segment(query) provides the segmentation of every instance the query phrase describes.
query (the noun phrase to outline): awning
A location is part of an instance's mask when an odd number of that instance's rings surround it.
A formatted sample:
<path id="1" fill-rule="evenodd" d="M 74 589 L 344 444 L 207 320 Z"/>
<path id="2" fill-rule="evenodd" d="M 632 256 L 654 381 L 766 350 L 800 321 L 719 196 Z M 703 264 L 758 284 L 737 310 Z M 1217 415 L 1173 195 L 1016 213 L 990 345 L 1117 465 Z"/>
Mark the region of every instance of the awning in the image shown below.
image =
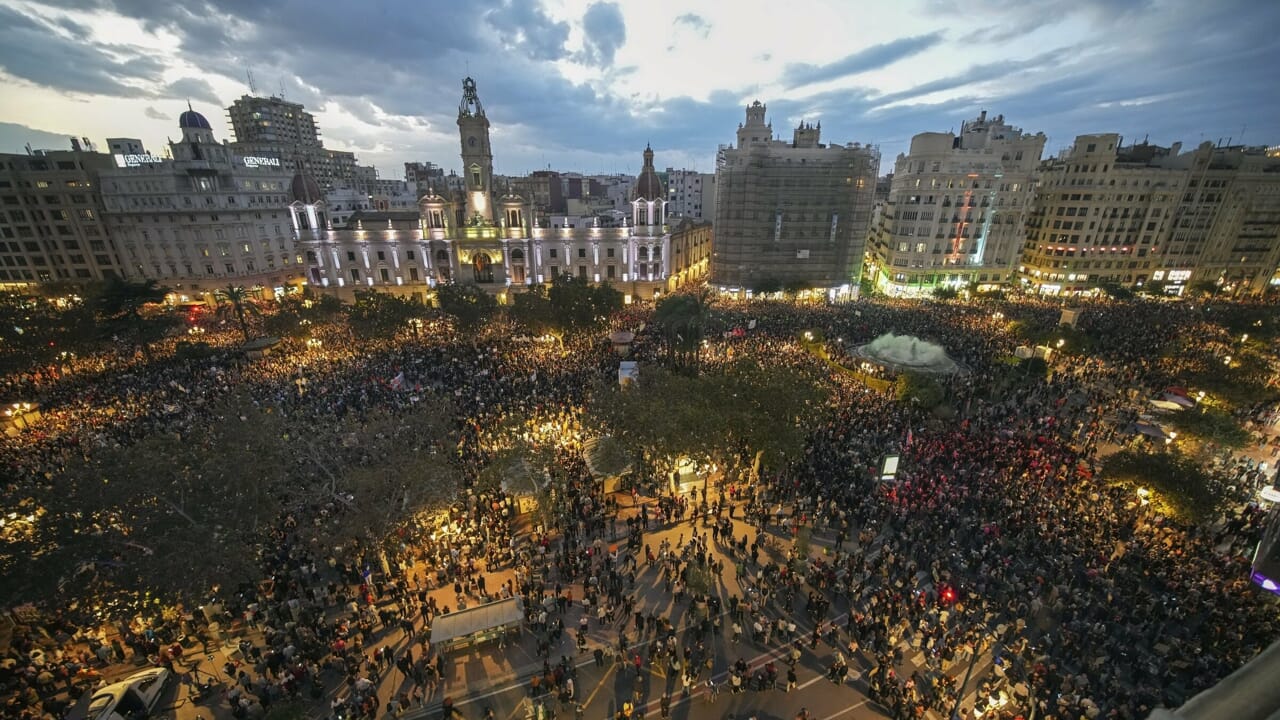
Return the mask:
<path id="1" fill-rule="evenodd" d="M 521 623 L 525 617 L 522 599 L 518 597 L 488 603 L 439 616 L 432 623 L 430 643 L 440 643 L 492 629 Z"/>
<path id="2" fill-rule="evenodd" d="M 1167 437 L 1166 433 L 1157 425 L 1151 423 L 1141 422 L 1136 422 L 1131 427 L 1132 431 L 1138 433 L 1152 437 L 1163 439 Z"/>
<path id="3" fill-rule="evenodd" d="M 584 444 L 583 456 L 591 475 L 595 478 L 622 476 L 632 470 L 632 463 L 630 455 L 619 441 L 609 436 L 588 439 Z"/>

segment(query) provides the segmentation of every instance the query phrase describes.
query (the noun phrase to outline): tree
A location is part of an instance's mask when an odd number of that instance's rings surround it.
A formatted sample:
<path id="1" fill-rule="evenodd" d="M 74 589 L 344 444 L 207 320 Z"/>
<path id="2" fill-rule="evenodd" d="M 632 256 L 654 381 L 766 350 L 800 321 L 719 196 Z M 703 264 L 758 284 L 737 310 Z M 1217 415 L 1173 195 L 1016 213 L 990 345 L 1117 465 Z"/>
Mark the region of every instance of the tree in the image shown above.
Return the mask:
<path id="1" fill-rule="evenodd" d="M 1105 282 L 1097 285 L 1096 287 L 1112 299 L 1117 300 L 1128 300 L 1134 298 L 1134 292 L 1128 288 L 1114 282 Z"/>
<path id="2" fill-rule="evenodd" d="M 1171 450 L 1142 451 L 1126 449 L 1109 456 L 1103 463 L 1103 471 L 1106 477 L 1154 493 L 1152 501 L 1160 504 L 1161 509 L 1178 518 L 1194 521 L 1209 517 L 1226 498 L 1228 493 L 1222 483 L 1205 471 L 1199 463 L 1175 449 Z"/>
<path id="3" fill-rule="evenodd" d="M 712 295 L 705 289 L 695 293 L 683 293 L 668 295 L 658 301 L 653 318 L 666 344 L 668 365 L 691 372 L 697 372 L 701 347 L 712 301 Z"/>
<path id="4" fill-rule="evenodd" d="M 806 280 L 798 279 L 795 279 L 784 282 L 782 288 L 784 293 L 789 297 L 794 299 L 802 293 L 813 288 L 813 284 Z"/>
<path id="5" fill-rule="evenodd" d="M 812 419 L 821 408 L 829 391 L 818 375 L 788 366 L 765 366 L 741 360 L 713 373 L 691 376 L 654 368 L 641 375 L 638 388 L 600 387 L 591 395 L 591 416 L 625 445 L 659 456 L 712 456 L 748 458 L 757 451 L 764 451 L 769 462 L 781 462 L 801 455 Z"/>
<path id="6" fill-rule="evenodd" d="M 260 308 L 251 301 L 251 292 L 243 286 L 228 284 L 227 286 L 216 291 L 215 296 L 218 306 L 218 312 L 220 316 L 231 315 L 236 319 L 245 341 L 248 342 L 250 338 L 247 316 L 251 314 L 257 316 L 261 314 Z"/>
<path id="7" fill-rule="evenodd" d="M 607 283 L 593 287 L 586 279 L 564 274 L 554 279 L 547 294 L 553 319 L 565 332 L 574 333 L 598 329 L 608 317 L 623 307 L 623 295 Z"/>
<path id="8" fill-rule="evenodd" d="M 931 410 L 942 402 L 944 395 L 943 389 L 937 379 L 930 375 L 912 372 L 902 372 L 895 381 L 895 395 L 899 401 L 915 405 L 924 410 Z"/>
<path id="9" fill-rule="evenodd" d="M 354 303 L 347 308 L 348 319 L 352 332 L 363 338 L 392 338 L 399 332 L 409 327 L 409 321 L 424 314 L 427 308 L 420 302 L 411 298 L 372 290 L 356 292 Z"/>
<path id="10" fill-rule="evenodd" d="M 514 295 L 512 304 L 508 311 L 509 318 L 535 335 L 539 336 L 548 334 L 561 337 L 563 330 L 556 318 L 544 285 L 535 284 L 523 292 Z"/>
<path id="11" fill-rule="evenodd" d="M 80 353 L 92 350 L 97 345 L 98 329 L 93 308 L 83 303 L 73 303 L 62 308 L 45 299 L 4 292 L 0 297 L 0 372 L 20 372 L 42 365 L 56 364 L 64 357 L 63 353 Z"/>
<path id="12" fill-rule="evenodd" d="M 0 570 L 9 581 L 6 599 L 55 594 L 98 598 L 153 590 L 169 600 L 202 599 L 214 585 L 229 587 L 258 579 L 257 555 L 282 513 L 304 512 L 306 508 L 327 508 L 304 531 L 317 546 L 328 547 L 350 541 L 354 527 L 371 539 L 381 539 L 423 507 L 452 498 L 457 476 L 449 462 L 452 404 L 429 394 L 411 407 L 394 412 L 384 407 L 374 409 L 358 423 L 301 425 L 272 406 L 235 393 L 212 406 L 207 421 L 182 434 L 153 432 L 132 443 L 96 449 L 91 459 L 72 461 L 65 473 L 35 491 L 30 504 L 42 513 L 39 531 L 0 547 Z"/>
<path id="13" fill-rule="evenodd" d="M 943 301 L 955 300 L 959 295 L 958 291 L 953 287 L 939 285 L 941 286 L 936 286 L 932 292 L 932 295 L 935 299 Z"/>
<path id="14" fill-rule="evenodd" d="M 1226 448 L 1239 449 L 1245 447 L 1252 441 L 1252 436 L 1235 417 L 1223 410 L 1204 406 L 1173 413 L 1167 417 L 1167 423 L 1179 431 L 1202 442 L 1213 443 Z"/>
<path id="15" fill-rule="evenodd" d="M 437 301 L 441 310 L 454 318 L 461 328 L 468 329 L 477 327 L 491 316 L 497 306 L 495 298 L 474 285 L 451 283 L 438 288 L 436 293 Z"/>
<path id="16" fill-rule="evenodd" d="M 171 315 L 155 312 L 153 306 L 163 302 L 167 291 L 154 280 L 135 282 L 112 278 L 102 289 L 96 300 L 97 310 L 103 331 L 121 341 L 131 342 L 139 346 L 146 357 L 150 359 L 150 345 L 163 337 L 178 321 Z"/>
<path id="17" fill-rule="evenodd" d="M 1213 297 L 1218 295 L 1221 289 L 1221 285 L 1214 281 L 1205 279 L 1194 282 L 1189 285 L 1188 290 L 1192 295 L 1203 297 Z"/>
<path id="18" fill-rule="evenodd" d="M 779 278 L 773 277 L 767 277 L 756 281 L 752 287 L 753 293 L 757 295 L 772 295 L 783 291 L 783 283 Z"/>

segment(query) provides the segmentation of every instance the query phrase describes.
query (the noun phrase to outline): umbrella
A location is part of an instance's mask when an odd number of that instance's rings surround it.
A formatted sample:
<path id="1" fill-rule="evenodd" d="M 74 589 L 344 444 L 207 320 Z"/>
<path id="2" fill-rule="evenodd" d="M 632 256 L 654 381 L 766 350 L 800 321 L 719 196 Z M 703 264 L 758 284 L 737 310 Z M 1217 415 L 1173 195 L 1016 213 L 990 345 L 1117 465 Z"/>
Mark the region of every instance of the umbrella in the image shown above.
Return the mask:
<path id="1" fill-rule="evenodd" d="M 1163 395 L 1163 399 L 1170 402 L 1175 403 L 1185 408 L 1194 407 L 1196 403 L 1184 395 L 1167 392 Z"/>
<path id="2" fill-rule="evenodd" d="M 1172 386 L 1165 389 L 1165 393 L 1183 396 L 1184 397 L 1188 397 L 1189 393 L 1185 388 L 1178 386 Z"/>
<path id="3" fill-rule="evenodd" d="M 1164 410 L 1180 410 L 1184 409 L 1182 405 L 1176 402 L 1165 399 L 1150 399 L 1150 404 L 1155 407 Z"/>

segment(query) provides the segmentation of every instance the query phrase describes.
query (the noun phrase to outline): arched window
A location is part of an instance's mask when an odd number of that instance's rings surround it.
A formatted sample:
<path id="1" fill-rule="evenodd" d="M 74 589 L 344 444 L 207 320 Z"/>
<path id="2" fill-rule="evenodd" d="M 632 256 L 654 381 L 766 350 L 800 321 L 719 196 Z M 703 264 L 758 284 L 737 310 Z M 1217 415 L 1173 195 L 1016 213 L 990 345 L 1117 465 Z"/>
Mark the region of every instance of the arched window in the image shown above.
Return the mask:
<path id="1" fill-rule="evenodd" d="M 470 174 L 472 189 L 475 190 L 484 190 L 482 175 L 480 165 L 473 164 L 470 168 Z"/>

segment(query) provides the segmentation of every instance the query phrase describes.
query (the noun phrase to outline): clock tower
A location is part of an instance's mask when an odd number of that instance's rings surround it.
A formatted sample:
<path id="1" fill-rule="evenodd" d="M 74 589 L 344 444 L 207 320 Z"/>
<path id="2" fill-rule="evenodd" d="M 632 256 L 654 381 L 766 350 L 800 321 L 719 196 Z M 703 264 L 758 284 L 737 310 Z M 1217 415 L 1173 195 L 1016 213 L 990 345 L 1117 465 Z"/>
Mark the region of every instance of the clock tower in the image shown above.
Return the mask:
<path id="1" fill-rule="evenodd" d="M 461 143 L 461 155 L 466 191 L 466 202 L 464 225 L 478 224 L 489 225 L 493 224 L 493 180 L 492 155 L 489 138 L 489 122 L 478 97 L 474 80 L 468 76 L 463 82 L 463 96 L 459 106 L 458 123 Z"/>

